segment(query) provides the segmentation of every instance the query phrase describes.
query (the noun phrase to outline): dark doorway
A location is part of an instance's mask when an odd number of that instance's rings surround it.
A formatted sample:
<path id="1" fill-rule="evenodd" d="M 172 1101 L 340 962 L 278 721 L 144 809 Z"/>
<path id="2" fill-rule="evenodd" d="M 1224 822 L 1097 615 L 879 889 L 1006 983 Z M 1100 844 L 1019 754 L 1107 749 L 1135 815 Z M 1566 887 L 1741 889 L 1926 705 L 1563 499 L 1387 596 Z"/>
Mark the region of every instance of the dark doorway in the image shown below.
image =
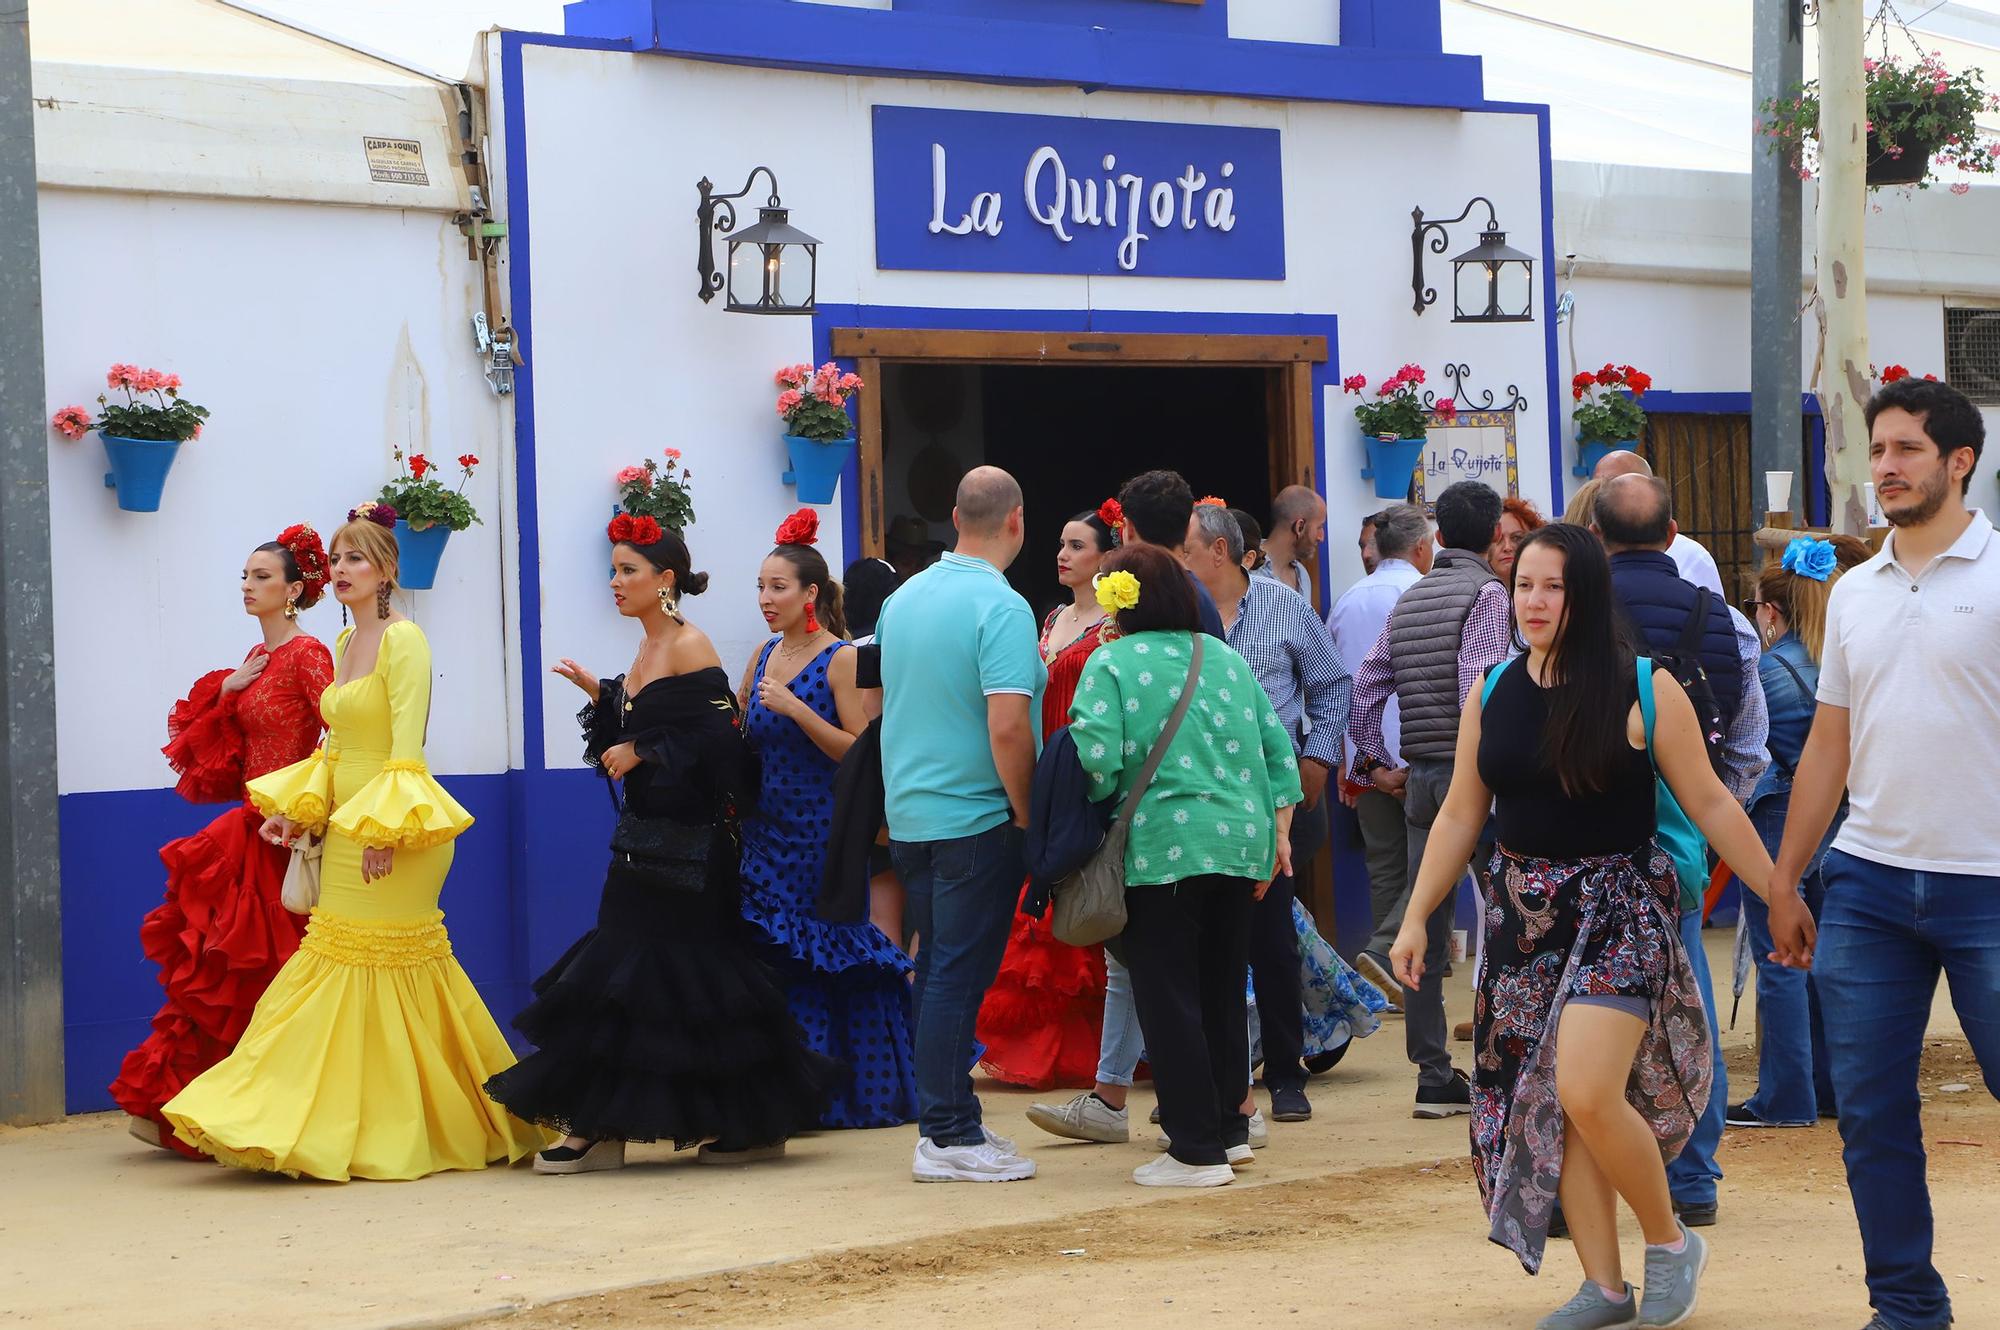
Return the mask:
<path id="1" fill-rule="evenodd" d="M 1268 515 L 1272 451 L 1271 402 L 1274 370 L 1252 366 L 1126 366 L 1099 364 L 890 364 L 883 365 L 883 453 L 888 523 L 921 521 L 931 540 L 950 543 L 949 492 L 965 469 L 987 462 L 1014 473 L 1026 495 L 1027 543 L 1008 577 L 1040 615 L 1066 595 L 1054 577 L 1054 556 L 1063 524 L 1077 512 L 1095 508 L 1133 474 L 1160 466 L 1181 471 L 1198 497 L 1214 494 L 1264 520 Z"/>

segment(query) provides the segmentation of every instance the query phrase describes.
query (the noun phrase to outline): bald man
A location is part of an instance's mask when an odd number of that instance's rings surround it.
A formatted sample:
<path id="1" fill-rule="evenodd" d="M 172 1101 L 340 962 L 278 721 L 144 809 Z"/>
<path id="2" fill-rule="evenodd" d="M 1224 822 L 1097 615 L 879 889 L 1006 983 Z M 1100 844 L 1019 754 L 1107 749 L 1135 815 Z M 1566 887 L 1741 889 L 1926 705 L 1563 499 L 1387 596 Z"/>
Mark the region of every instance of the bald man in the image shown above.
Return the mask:
<path id="1" fill-rule="evenodd" d="M 1256 575 L 1268 577 L 1297 592 L 1311 604 L 1316 604 L 1310 570 L 1317 561 L 1324 536 L 1328 511 L 1325 499 L 1309 486 L 1293 485 L 1283 489 L 1273 498 L 1271 530 L 1262 543 L 1267 562 L 1256 570 Z"/>
<path id="2" fill-rule="evenodd" d="M 922 939 L 911 997 L 920 1134 L 911 1175 L 923 1182 L 995 1182 L 1032 1178 L 1036 1165 L 985 1127 L 970 1077 L 976 1016 L 1001 962 L 1024 870 L 1024 843 L 1037 738 L 1034 720 L 1045 678 L 1034 615 L 1003 575 L 1023 547 L 1023 491 L 1008 472 L 984 465 L 969 472 L 959 484 L 953 516 L 958 546 L 889 596 L 878 619 L 883 701 L 881 753 L 891 856 L 906 891 L 905 925 Z"/>
<path id="3" fill-rule="evenodd" d="M 1728 603 L 1715 559 L 1702 545 L 1676 530 L 1674 539 L 1665 552 L 1673 559 L 1681 577 L 1697 586 L 1711 591 Z M 1593 480 L 1604 483 L 1625 475 L 1653 476 L 1653 471 L 1646 459 L 1634 451 L 1617 449 L 1608 453 L 1594 468 Z M 1588 524 L 1592 518 L 1588 511 L 1578 510 L 1580 522 Z"/>

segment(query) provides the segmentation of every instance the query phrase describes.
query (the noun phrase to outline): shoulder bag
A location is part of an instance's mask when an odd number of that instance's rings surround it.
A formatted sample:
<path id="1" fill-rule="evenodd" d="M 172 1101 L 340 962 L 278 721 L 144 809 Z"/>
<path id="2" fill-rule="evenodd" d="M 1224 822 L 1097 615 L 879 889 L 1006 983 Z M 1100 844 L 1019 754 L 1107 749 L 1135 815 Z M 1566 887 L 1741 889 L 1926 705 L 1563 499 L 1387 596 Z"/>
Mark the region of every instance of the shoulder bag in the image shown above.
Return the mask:
<path id="1" fill-rule="evenodd" d="M 1107 829 L 1102 844 L 1077 871 L 1054 883 L 1051 928 L 1057 940 L 1073 946 L 1085 946 L 1108 941 L 1123 931 L 1127 918 L 1125 903 L 1126 848 L 1131 821 L 1182 722 L 1199 685 L 1203 651 L 1203 633 L 1192 633 L 1191 661 L 1180 698 L 1165 728 L 1161 731 L 1130 791 Z"/>
<path id="2" fill-rule="evenodd" d="M 281 889 L 281 902 L 286 910 L 299 915 L 308 915 L 317 904 L 320 894 L 323 841 L 305 834 L 294 844 Z"/>

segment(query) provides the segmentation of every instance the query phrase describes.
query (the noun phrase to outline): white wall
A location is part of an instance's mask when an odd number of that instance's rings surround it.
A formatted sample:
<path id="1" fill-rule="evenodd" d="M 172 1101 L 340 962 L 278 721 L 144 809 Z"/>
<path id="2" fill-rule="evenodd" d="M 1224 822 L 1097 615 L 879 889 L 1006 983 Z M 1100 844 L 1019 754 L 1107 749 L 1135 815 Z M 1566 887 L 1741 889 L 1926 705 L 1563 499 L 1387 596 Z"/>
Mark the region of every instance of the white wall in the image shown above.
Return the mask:
<path id="1" fill-rule="evenodd" d="M 1339 42 L 1339 0 L 1228 0 L 1228 36 L 1234 38 L 1337 46 Z"/>
<path id="2" fill-rule="evenodd" d="M 374 495 L 391 473 L 391 436 L 443 460 L 472 451 L 486 461 L 468 492 L 487 522 L 451 539 L 436 589 L 404 600 L 430 637 L 438 673 L 428 757 L 444 773 L 504 771 L 508 740 L 498 543 L 502 522 L 495 481 L 512 452 L 470 346 L 469 319 L 477 304 L 476 272 L 456 231 L 442 215 L 281 203 L 228 202 L 44 188 L 40 200 L 48 409 L 75 402 L 94 408 L 109 363 L 124 360 L 180 373 L 188 397 L 214 413 L 201 439 L 182 447 L 158 514 L 123 513 L 104 484 L 105 458 L 95 435 L 77 444 L 49 435 L 60 785 L 64 792 L 171 786 L 174 776 L 159 753 L 167 710 L 202 672 L 238 664 L 259 633 L 241 611 L 238 577 L 247 553 L 293 522 L 310 520 L 328 538 L 354 503 Z M 330 646 L 341 622 L 331 596 L 303 619 Z"/>
<path id="3" fill-rule="evenodd" d="M 1748 285 L 1580 276 L 1575 283 L 1575 368 L 1594 368 L 1608 361 L 1633 364 L 1653 375 L 1656 389 L 1692 392 L 1749 392 L 1751 384 L 1750 295 Z M 1945 374 L 1944 297 L 1891 292 L 1871 294 L 1867 307 L 1872 361 L 1879 367 L 1900 363 L 1915 373 Z M 1971 499 L 1991 512 L 2000 512 L 2000 487 L 1994 473 L 2000 462 L 2000 440 L 1995 440 L 1976 472 Z M 1817 332 L 1809 310 L 1802 320 L 1802 391 L 1810 390 Z M 1563 381 L 1572 374 L 1571 328 L 1565 327 L 1559 340 Z M 2000 408 L 1984 410 L 1990 434 L 2000 435 Z M 1567 492 L 1582 482 L 1566 475 Z M 1574 462 L 1574 445 L 1569 443 L 1565 462 Z"/>
<path id="4" fill-rule="evenodd" d="M 808 320 L 733 316 L 695 299 L 693 183 L 704 174 L 732 190 L 755 163 L 775 168 L 795 224 L 822 238 L 818 291 L 823 304 L 1070 310 L 1084 309 L 1306 313 L 1339 316 L 1339 369 L 1378 381 L 1402 362 L 1468 362 L 1475 387 L 1519 386 L 1533 404 L 1518 420 L 1522 491 L 1545 504 L 1549 491 L 1544 322 L 1483 328 L 1451 324 L 1448 256 L 1475 243 L 1476 223 L 1455 230 L 1447 256 L 1428 258 L 1443 304 L 1419 318 L 1410 310 L 1409 209 L 1450 216 L 1474 193 L 1491 195 L 1514 246 L 1539 257 L 1543 245 L 1536 121 L 1528 116 L 1246 101 L 841 77 L 538 46 L 524 48 L 526 156 L 533 221 L 533 323 L 529 349 L 534 377 L 545 658 L 570 654 L 608 672 L 628 661 L 633 641 L 602 590 L 613 471 L 669 444 L 683 448 L 693 472 L 698 520 L 689 534 L 697 565 L 715 576 L 709 596 L 689 606 L 736 671 L 765 636 L 754 608 L 754 573 L 776 525 L 797 500 L 777 479 L 785 465 L 770 381 L 773 368 L 809 355 Z M 1283 283 L 875 270 L 870 109 L 874 103 L 1271 127 L 1282 130 L 1288 278 Z M 1334 390 L 1326 404 L 1327 488 L 1337 569 L 1358 516 L 1381 505 L 1366 482 L 1351 404 Z M 569 686 L 541 675 L 550 760 L 567 761 L 575 749 Z M 828 562 L 842 564 L 836 505 L 825 511 Z M 600 420 L 671 419 L 669 428 L 602 428 Z M 1085 495 L 1036 495 L 1029 500 L 1079 507 Z"/>

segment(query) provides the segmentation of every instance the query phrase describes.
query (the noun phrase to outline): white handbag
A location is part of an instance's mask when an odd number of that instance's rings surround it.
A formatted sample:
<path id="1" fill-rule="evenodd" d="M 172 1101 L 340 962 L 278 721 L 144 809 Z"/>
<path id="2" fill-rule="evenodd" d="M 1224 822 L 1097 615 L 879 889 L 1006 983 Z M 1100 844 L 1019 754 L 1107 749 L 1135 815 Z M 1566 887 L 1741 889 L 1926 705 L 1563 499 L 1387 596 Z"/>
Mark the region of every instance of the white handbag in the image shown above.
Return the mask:
<path id="1" fill-rule="evenodd" d="M 309 914 L 316 905 L 320 895 L 321 863 L 324 843 L 306 835 L 294 845 L 282 886 L 281 902 L 288 911 L 301 915 Z"/>

